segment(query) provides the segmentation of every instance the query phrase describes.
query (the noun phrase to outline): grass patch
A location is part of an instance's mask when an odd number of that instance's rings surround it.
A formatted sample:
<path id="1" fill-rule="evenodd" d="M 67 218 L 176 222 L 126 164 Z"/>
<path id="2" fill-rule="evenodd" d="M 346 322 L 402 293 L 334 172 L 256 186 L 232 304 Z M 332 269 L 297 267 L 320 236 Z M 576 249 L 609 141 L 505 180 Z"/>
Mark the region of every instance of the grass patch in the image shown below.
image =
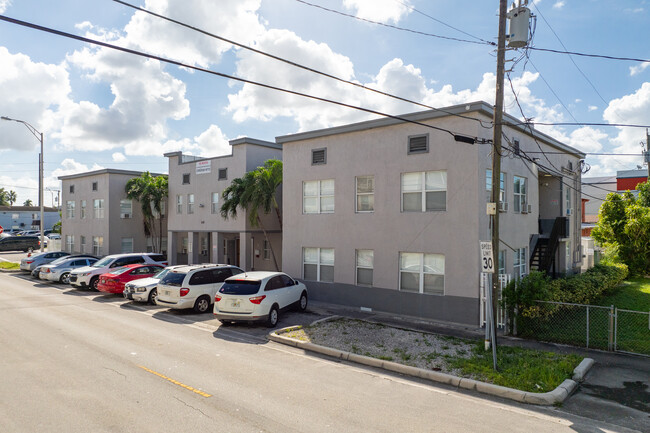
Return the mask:
<path id="1" fill-rule="evenodd" d="M 0 264 L 0 269 L 15 270 L 19 269 L 20 264 L 18 263 L 1 261 Z"/>
<path id="2" fill-rule="evenodd" d="M 478 380 L 525 391 L 540 393 L 551 391 L 565 380 L 571 377 L 574 369 L 582 359 L 579 355 L 566 355 L 521 348 L 500 346 L 497 353 L 498 371 L 493 370 L 492 352 L 483 350 L 482 343 L 477 343 L 468 358 L 456 357 L 446 357 L 447 361 L 451 367 L 458 369 L 463 375 L 471 376 Z"/>
<path id="3" fill-rule="evenodd" d="M 596 305 L 608 306 L 613 305 L 618 308 L 631 310 L 644 311 L 650 311 L 650 278 L 642 277 L 635 277 L 627 280 L 622 284 L 607 292 L 595 302 Z"/>

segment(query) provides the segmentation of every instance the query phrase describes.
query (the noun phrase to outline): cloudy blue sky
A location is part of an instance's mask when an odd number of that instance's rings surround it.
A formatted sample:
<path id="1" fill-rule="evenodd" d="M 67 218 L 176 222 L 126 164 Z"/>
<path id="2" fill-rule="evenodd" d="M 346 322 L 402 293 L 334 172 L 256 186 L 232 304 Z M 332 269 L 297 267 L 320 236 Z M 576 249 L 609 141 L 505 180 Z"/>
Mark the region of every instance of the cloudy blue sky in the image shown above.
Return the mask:
<path id="1" fill-rule="evenodd" d="M 45 184 L 52 191 L 59 189 L 57 176 L 101 168 L 167 172 L 167 162 L 162 153 L 178 150 L 194 155 L 213 156 L 230 152 L 228 141 L 244 135 L 273 142 L 275 136 L 373 118 L 365 113 L 273 91 L 83 43 L 0 21 L 0 115 L 27 121 L 45 134 Z M 131 3 L 245 45 L 283 57 L 342 78 L 437 107 L 481 100 L 493 103 L 496 65 L 494 48 L 484 42 L 496 41 L 498 1 L 410 0 L 307 0 L 310 5 L 298 0 L 135 0 Z M 418 107 L 386 98 L 304 71 L 164 21 L 110 0 L 0 0 L 1 15 L 164 57 L 214 71 L 393 114 L 417 111 Z M 512 64 L 511 80 L 526 117 L 542 122 L 650 124 L 650 63 L 593 58 L 531 50 L 528 58 Z M 649 8 L 647 1 L 569 0 L 542 0 L 529 4 L 537 22 L 532 47 L 650 60 L 650 47 L 647 43 Z M 21 124 L 0 121 L 0 187 L 17 191 L 20 205 L 28 198 L 36 202 L 38 182 L 38 142 Z M 645 129 L 579 125 L 539 127 L 546 133 L 587 153 L 640 153 Z M 643 163 L 640 157 L 591 155 L 586 159 L 593 169 L 586 176 L 605 175 Z M 510 87 L 506 85 L 506 111 L 521 118 Z M 524 52 L 508 52 L 507 59 L 519 59 Z M 45 205 L 51 204 L 54 193 L 45 192 Z M 405 31 L 372 23 L 368 20 L 415 31 Z M 329 12 L 312 5 L 320 5 L 351 16 Z"/>

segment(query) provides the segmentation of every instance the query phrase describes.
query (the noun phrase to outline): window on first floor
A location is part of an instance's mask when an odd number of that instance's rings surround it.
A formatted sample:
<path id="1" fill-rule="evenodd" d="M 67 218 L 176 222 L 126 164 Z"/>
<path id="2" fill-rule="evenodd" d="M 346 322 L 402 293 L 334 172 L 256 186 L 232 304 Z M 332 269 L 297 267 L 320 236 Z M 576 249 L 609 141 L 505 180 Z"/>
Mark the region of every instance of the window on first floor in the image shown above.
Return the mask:
<path id="1" fill-rule="evenodd" d="M 334 249 L 330 248 L 303 248 L 303 278 L 307 280 L 329 282 L 334 282 L 334 268 L 335 258 Z"/>
<path id="2" fill-rule="evenodd" d="M 402 204 L 402 211 L 407 212 L 415 212 L 442 211 L 446 210 L 447 184 L 447 171 L 429 171 L 427 172 L 422 172 L 402 173 L 401 178 Z"/>
<path id="3" fill-rule="evenodd" d="M 84 236 L 80 236 L 80 253 L 85 253 L 86 241 L 86 237 Z"/>
<path id="4" fill-rule="evenodd" d="M 263 243 L 263 259 L 266 260 L 270 260 L 270 244 L 268 240 L 264 240 Z"/>
<path id="5" fill-rule="evenodd" d="M 505 274 L 506 272 L 505 267 L 506 269 L 506 251 L 504 250 L 500 250 L 498 254 L 498 274 Z"/>
<path id="6" fill-rule="evenodd" d="M 514 250 L 514 265 L 513 269 L 515 278 L 521 278 L 527 274 L 527 254 L 526 256 L 527 248 L 525 247 Z"/>
<path id="7" fill-rule="evenodd" d="M 66 251 L 69 252 L 73 252 L 74 248 L 74 235 L 66 235 Z"/>
<path id="8" fill-rule="evenodd" d="M 121 238 L 121 253 L 132 253 L 133 251 L 133 239 L 132 237 L 128 237 L 126 238 Z"/>
<path id="9" fill-rule="evenodd" d="M 374 251 L 366 249 L 360 249 L 356 251 L 356 285 L 372 286 L 373 282 L 374 256 Z"/>
<path id="10" fill-rule="evenodd" d="M 92 254 L 99 257 L 103 255 L 103 237 L 99 236 L 93 236 L 92 239 Z"/>
<path id="11" fill-rule="evenodd" d="M 415 253 L 405 252 L 400 252 L 400 290 L 408 292 L 442 295 L 444 294 L 445 256 L 440 254 Z"/>

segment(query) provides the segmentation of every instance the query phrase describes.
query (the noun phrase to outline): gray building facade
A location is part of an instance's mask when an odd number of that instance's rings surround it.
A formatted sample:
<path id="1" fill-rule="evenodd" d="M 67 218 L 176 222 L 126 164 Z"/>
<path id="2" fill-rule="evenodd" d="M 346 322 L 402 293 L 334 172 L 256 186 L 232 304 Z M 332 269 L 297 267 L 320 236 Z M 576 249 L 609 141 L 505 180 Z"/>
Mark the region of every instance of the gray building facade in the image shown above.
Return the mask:
<path id="1" fill-rule="evenodd" d="M 473 325 L 479 325 L 481 267 L 479 241 L 491 241 L 490 219 L 486 211 L 492 189 L 491 170 L 493 146 L 489 144 L 471 144 L 455 141 L 453 134 L 492 140 L 492 106 L 483 101 L 432 111 L 420 112 L 401 116 L 419 124 L 392 119 L 383 119 L 279 137 L 275 141 L 282 145 L 284 166 L 283 189 L 283 271 L 306 282 L 312 299 L 355 307 Z M 519 126 L 505 126 L 501 165 L 500 244 L 495 256 L 499 273 L 519 277 L 540 265 L 541 243 L 555 235 L 555 246 L 549 258 L 554 272 L 565 273 L 580 272 L 580 167 L 584 154 L 537 131 Z M 521 123 L 516 119 L 506 115 L 505 120 L 512 125 Z"/>
<path id="2" fill-rule="evenodd" d="M 238 209 L 236 218 L 224 219 L 220 213 L 223 190 L 229 186 L 233 179 L 241 177 L 260 166 L 270 159 L 282 160 L 282 147 L 274 143 L 245 137 L 230 141 L 233 150 L 230 155 L 207 158 L 184 155 L 180 152 L 172 152 L 164 155 L 169 158 L 169 220 L 168 231 L 169 259 L 171 264 L 223 263 L 236 265 L 246 270 L 275 270 L 273 253 L 280 269 L 282 265 L 282 233 L 280 223 L 275 213 L 267 215 L 260 212 L 262 224 L 268 235 L 267 241 L 261 228 L 250 224 L 246 211 Z M 278 191 L 278 200 L 281 205 L 281 191 Z"/>
<path id="3" fill-rule="evenodd" d="M 141 176 L 142 172 L 113 169 L 102 169 L 94 171 L 59 177 L 62 182 L 62 222 L 61 249 L 68 252 L 93 254 L 99 256 L 132 252 L 159 252 L 166 254 L 167 219 L 165 208 L 157 220 L 155 234 L 145 234 L 141 205 L 138 201 L 128 199 L 125 190 L 128 180 Z M 157 248 L 161 222 L 159 218 L 162 218 L 162 248 Z M 151 173 L 153 177 L 160 174 Z"/>

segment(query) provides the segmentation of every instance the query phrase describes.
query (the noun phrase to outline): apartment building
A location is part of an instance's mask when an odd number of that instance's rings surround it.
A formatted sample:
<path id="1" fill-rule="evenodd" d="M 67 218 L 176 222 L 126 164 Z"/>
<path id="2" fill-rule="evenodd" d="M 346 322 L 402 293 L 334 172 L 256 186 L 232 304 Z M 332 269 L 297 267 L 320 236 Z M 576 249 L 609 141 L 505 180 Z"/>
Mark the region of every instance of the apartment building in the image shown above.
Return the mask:
<path id="1" fill-rule="evenodd" d="M 261 228 L 250 224 L 246 211 L 238 209 L 236 218 L 224 219 L 220 213 L 223 190 L 229 186 L 234 178 L 238 178 L 262 165 L 269 159 L 282 159 L 282 147 L 275 143 L 245 137 L 230 141 L 232 150 L 230 155 L 207 158 L 198 157 L 175 152 L 164 154 L 169 160 L 169 218 L 168 233 L 169 259 L 172 264 L 221 263 L 233 264 L 247 270 L 275 270 L 273 251 L 280 270 L 282 265 L 282 232 L 277 216 L 260 214 L 269 239 L 266 239 Z"/>
<path id="2" fill-rule="evenodd" d="M 136 252 L 157 252 L 158 241 L 144 231 L 144 222 L 140 203 L 127 198 L 125 190 L 127 182 L 133 178 L 141 176 L 142 172 L 113 169 L 102 169 L 94 171 L 58 177 L 62 182 L 62 250 L 73 253 L 89 253 L 98 256 L 121 253 Z M 157 217 L 162 219 L 162 254 L 166 254 L 167 219 L 163 208 L 162 215 Z M 161 225 L 155 224 L 158 230 Z M 152 173 L 152 177 L 160 175 Z"/>
<path id="3" fill-rule="evenodd" d="M 40 230 L 40 206 L 0 206 L 0 225 L 5 231 L 36 230 Z M 44 230 L 51 230 L 54 224 L 59 221 L 59 213 L 57 208 L 53 207 L 44 207 L 44 220 L 45 218 Z"/>
<path id="4" fill-rule="evenodd" d="M 491 220 L 486 211 L 493 187 L 491 169 L 493 147 L 490 143 L 472 144 L 456 141 L 454 135 L 492 140 L 493 107 L 484 101 L 404 115 L 410 122 L 388 118 L 278 137 L 275 141 L 283 147 L 283 271 L 306 281 L 312 299 L 355 307 L 473 325 L 479 325 L 481 267 L 479 242 L 491 240 Z M 580 261 L 580 183 L 583 153 L 520 123 L 516 118 L 505 116 L 500 182 L 500 244 L 497 249 L 498 272 L 516 277 L 526 275 L 533 268 L 544 268 L 551 274 L 579 272 Z"/>

